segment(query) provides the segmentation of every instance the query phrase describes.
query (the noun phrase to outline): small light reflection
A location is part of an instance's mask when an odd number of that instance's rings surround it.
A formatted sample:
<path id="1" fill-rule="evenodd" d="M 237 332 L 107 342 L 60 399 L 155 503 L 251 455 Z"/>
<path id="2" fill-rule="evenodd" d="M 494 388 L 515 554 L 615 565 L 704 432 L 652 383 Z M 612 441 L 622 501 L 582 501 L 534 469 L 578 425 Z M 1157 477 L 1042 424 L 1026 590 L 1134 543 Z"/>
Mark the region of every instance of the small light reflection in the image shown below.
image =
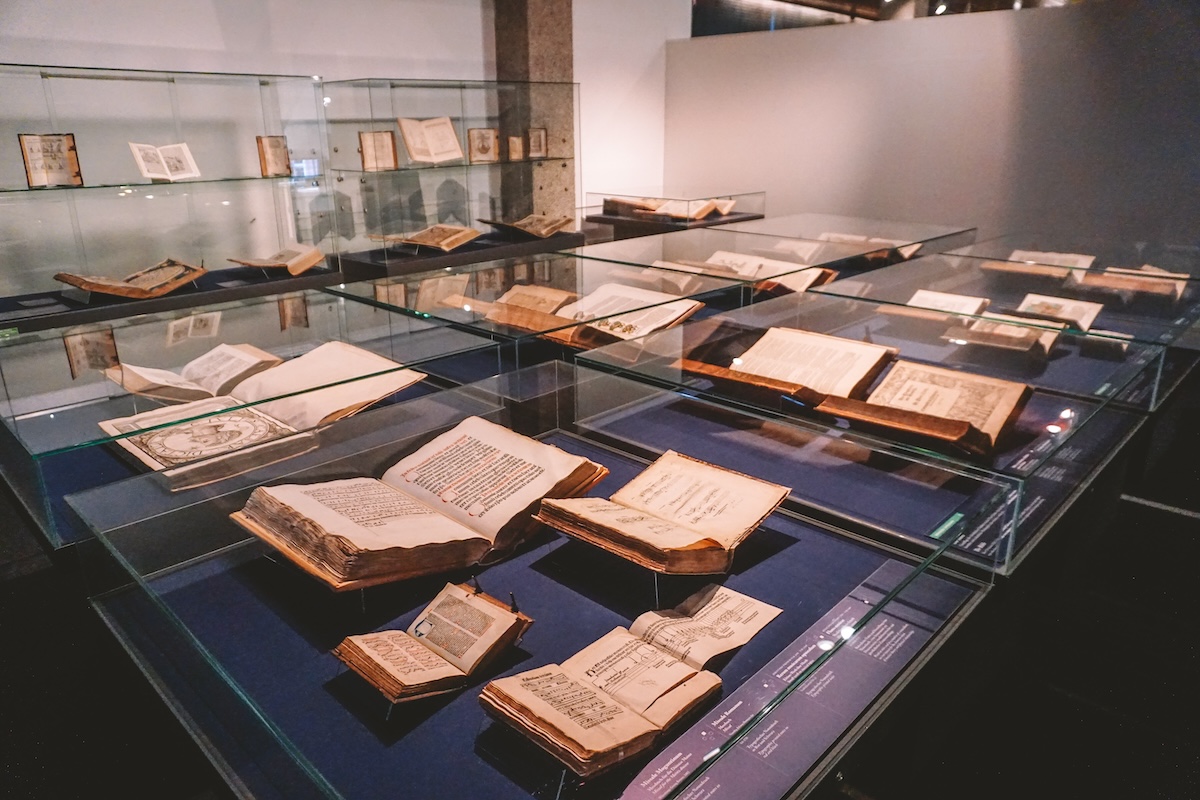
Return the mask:
<path id="1" fill-rule="evenodd" d="M 231 204 L 230 201 L 226 200 L 227 201 L 221 201 L 221 205 L 225 206 L 229 206 Z"/>
<path id="2" fill-rule="evenodd" d="M 969 343 L 964 340 L 951 338 L 949 341 L 954 344 L 959 345 L 966 345 Z"/>
<path id="3" fill-rule="evenodd" d="M 1063 428 L 1059 425 L 1055 423 L 1051 423 L 1046 426 L 1047 431 L 1052 434 L 1057 434 L 1062 432 Z"/>
<path id="4" fill-rule="evenodd" d="M 1060 411 L 1060 418 L 1066 420 L 1071 420 L 1074 416 L 1074 411 L 1069 408 Z"/>
<path id="5" fill-rule="evenodd" d="M 331 102 L 331 98 L 327 96 L 323 98 L 323 106 L 328 106 Z"/>
<path id="6" fill-rule="evenodd" d="M 947 9 L 947 5 L 945 3 L 941 3 L 935 8 L 934 15 L 940 15 L 945 13 Z"/>
<path id="7" fill-rule="evenodd" d="M 856 632 L 854 627 L 847 625 L 848 626 L 843 626 L 840 632 L 841 637 L 846 640 L 850 639 L 854 634 Z"/>
<path id="8" fill-rule="evenodd" d="M 732 366 L 739 366 L 743 364 L 743 360 L 739 357 L 732 358 Z"/>
<path id="9" fill-rule="evenodd" d="M 471 311 L 471 307 L 470 304 L 464 304 L 463 306 L 463 310 L 469 312 Z"/>
<path id="10" fill-rule="evenodd" d="M 151 194 L 148 194 L 144 196 L 146 200 L 147 199 L 150 200 L 150 199 L 154 199 L 155 196 Z"/>
<path id="11" fill-rule="evenodd" d="M 834 647 L 834 643 L 830 640 L 822 639 L 817 644 L 818 648 L 824 651 L 829 651 Z"/>

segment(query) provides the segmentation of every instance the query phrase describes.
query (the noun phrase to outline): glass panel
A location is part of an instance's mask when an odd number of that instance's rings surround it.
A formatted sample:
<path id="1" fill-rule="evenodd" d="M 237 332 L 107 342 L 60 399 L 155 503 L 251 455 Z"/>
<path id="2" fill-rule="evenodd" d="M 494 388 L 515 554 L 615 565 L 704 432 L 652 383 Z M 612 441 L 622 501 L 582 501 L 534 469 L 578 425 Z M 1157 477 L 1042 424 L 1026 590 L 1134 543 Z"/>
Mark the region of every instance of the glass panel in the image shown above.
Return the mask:
<path id="1" fill-rule="evenodd" d="M 924 254 L 937 253 L 968 245 L 976 240 L 976 230 L 971 227 L 872 219 L 868 218 L 814 213 L 799 213 L 736 224 L 738 230 L 807 239 L 859 242 L 873 240 L 892 247 L 906 259 Z"/>

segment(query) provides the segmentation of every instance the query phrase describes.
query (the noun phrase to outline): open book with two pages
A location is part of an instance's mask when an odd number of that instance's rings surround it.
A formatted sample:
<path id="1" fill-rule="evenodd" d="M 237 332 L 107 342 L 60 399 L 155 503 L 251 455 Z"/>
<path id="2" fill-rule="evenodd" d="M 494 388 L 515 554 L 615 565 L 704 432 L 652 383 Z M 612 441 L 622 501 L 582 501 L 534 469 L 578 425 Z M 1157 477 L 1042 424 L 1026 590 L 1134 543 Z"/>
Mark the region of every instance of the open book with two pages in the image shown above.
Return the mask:
<path id="1" fill-rule="evenodd" d="M 539 527 L 532 515 L 542 498 L 582 496 L 607 474 L 607 468 L 478 417 L 469 417 L 388 468 L 380 477 L 353 477 L 312 484 L 288 484 L 258 487 L 232 519 L 337 592 L 470 566 L 508 553 Z"/>
<path id="2" fill-rule="evenodd" d="M 513 286 L 492 303 L 458 295 L 447 296 L 441 303 L 452 307 L 465 306 L 482 313 L 488 321 L 536 333 L 571 346 L 592 347 L 617 341 L 637 338 L 653 331 L 674 326 L 688 318 L 704 306 L 702 302 L 640 287 L 606 282 L 582 298 L 566 290 L 543 286 L 524 284 Z"/>
<path id="3" fill-rule="evenodd" d="M 424 375 L 362 348 L 336 341 L 325 343 L 298 357 L 285 361 L 250 345 L 220 345 L 184 366 L 180 373 L 125 364 L 106 370 L 106 375 L 132 393 L 182 403 L 99 422 L 102 431 L 117 438 L 113 442 L 152 469 L 163 470 L 175 489 L 229 476 L 315 446 L 312 429 L 353 414 L 423 379 Z"/>
<path id="4" fill-rule="evenodd" d="M 628 629 L 619 626 L 566 660 L 488 682 L 479 696 L 486 713 L 526 736 L 580 776 L 596 775 L 653 747 L 665 733 L 721 690 L 721 678 L 703 667 L 716 656 L 744 645 L 781 612 L 778 608 L 724 587 L 711 585 L 694 594 L 673 610 L 641 614 Z"/>
<path id="5" fill-rule="evenodd" d="M 969 454 L 986 455 L 1019 415 L 1032 390 L 1025 384 L 904 360 L 897 360 L 898 349 L 791 328 L 777 327 L 769 329 L 727 368 L 686 358 L 677 363 L 683 371 L 704 376 L 736 392 L 743 387 L 793 398 L 817 413 L 835 415 L 870 429 L 882 429 L 925 444 L 945 444 Z M 871 389 L 885 369 L 888 373 Z"/>
<path id="6" fill-rule="evenodd" d="M 543 500 L 537 518 L 568 535 L 590 543 L 657 572 L 680 574 L 726 573 L 731 567 L 736 546 L 760 525 L 786 497 L 790 489 L 723 468 L 669 450 L 608 499 L 589 497 Z"/>
<path id="7" fill-rule="evenodd" d="M 799 293 L 834 280 L 839 275 L 835 270 L 753 254 L 736 253 L 731 251 L 716 250 L 704 261 L 686 259 L 664 260 L 654 260 L 652 267 L 688 273 L 755 280 L 754 287 L 756 291 L 773 294 Z M 676 283 L 682 292 L 692 291 L 697 281 L 682 276 Z"/>
<path id="8" fill-rule="evenodd" d="M 135 299 L 157 298 L 191 283 L 206 273 L 206 269 L 168 258 L 153 266 L 137 271 L 119 279 L 104 276 L 82 275 L 60 272 L 53 275 L 53 279 L 86 291 Z"/>
<path id="9" fill-rule="evenodd" d="M 471 676 L 519 641 L 534 620 L 513 607 L 469 585 L 448 583 L 405 630 L 385 630 L 348 636 L 333 649 L 332 654 L 384 695 L 393 704 L 456 691 L 464 687 Z"/>

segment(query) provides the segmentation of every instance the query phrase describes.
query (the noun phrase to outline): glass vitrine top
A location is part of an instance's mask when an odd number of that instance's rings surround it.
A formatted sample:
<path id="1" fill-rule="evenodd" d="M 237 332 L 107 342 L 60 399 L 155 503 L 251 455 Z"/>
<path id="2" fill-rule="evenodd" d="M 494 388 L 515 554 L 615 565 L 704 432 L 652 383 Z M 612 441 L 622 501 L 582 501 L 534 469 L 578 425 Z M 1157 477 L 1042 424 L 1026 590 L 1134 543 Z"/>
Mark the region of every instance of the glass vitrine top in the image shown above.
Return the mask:
<path id="1" fill-rule="evenodd" d="M 347 284 L 332 291 L 432 319 L 461 325 L 506 339 L 547 337 L 585 345 L 635 337 L 709 311 L 708 304 L 737 304 L 741 283 L 730 279 L 654 267 L 584 259 L 564 254 L 548 254 L 452 267 L 399 277 Z"/>
<path id="2" fill-rule="evenodd" d="M 872 244 L 879 247 L 896 249 L 903 258 L 965 246 L 975 240 L 975 227 L 889 220 L 818 213 L 795 213 L 735 224 L 738 230 L 814 240 Z"/>
<path id="3" fill-rule="evenodd" d="M 1116 269 L 1120 271 L 1142 271 L 1152 275 L 1160 270 L 1171 278 L 1186 280 L 1200 280 L 1200 248 L 1193 244 L 1164 241 L 1123 241 L 1030 232 L 1018 232 L 980 241 L 954 249 L 951 253 L 1010 263 L 1008 270 L 1015 271 L 1021 263 L 1027 265 L 1025 274 L 1066 277 L 1064 270 L 1093 273 Z M 1003 269 L 1005 264 L 998 264 L 995 269 Z"/>

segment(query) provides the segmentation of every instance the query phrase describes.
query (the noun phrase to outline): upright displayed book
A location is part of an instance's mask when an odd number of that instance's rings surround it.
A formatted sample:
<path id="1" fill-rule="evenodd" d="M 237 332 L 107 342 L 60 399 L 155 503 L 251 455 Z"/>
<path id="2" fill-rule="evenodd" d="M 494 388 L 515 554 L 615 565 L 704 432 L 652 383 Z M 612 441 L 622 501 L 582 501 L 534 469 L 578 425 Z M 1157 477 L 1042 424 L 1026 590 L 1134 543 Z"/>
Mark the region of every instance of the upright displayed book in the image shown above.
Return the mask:
<path id="1" fill-rule="evenodd" d="M 177 180 L 200 177 L 201 173 L 186 142 L 160 146 L 131 142 L 128 143 L 141 175 L 152 180 L 173 182 Z"/>
<path id="2" fill-rule="evenodd" d="M 171 259 L 167 259 L 153 266 L 118 279 L 101 276 L 79 275 L 61 272 L 54 275 L 54 280 L 88 291 L 136 299 L 145 299 L 161 297 L 190 283 L 206 273 L 206 269 Z"/>
<path id="3" fill-rule="evenodd" d="M 279 251 L 262 259 L 245 259 L 229 258 L 228 261 L 244 266 L 271 269 L 286 269 L 289 274 L 298 275 L 322 263 L 326 256 L 318 247 L 296 243 L 289 243 Z"/>
<path id="4" fill-rule="evenodd" d="M 237 384 L 255 374 L 283 363 L 281 358 L 248 344 L 222 344 L 184 365 L 178 373 L 168 370 L 124 364 L 119 364 L 105 370 L 106 377 L 122 386 L 128 392 L 172 402 L 186 402 L 230 393 Z"/>
<path id="5" fill-rule="evenodd" d="M 744 645 L 779 613 L 780 609 L 724 587 L 712 585 L 697 592 L 672 611 L 642 613 L 629 628 L 617 627 L 558 666 L 554 663 L 488 682 L 479 697 L 487 714 L 529 738 L 578 775 L 586 777 L 599 774 L 654 747 L 673 727 L 721 690 L 720 676 L 703 668 L 715 656 Z"/>
<path id="6" fill-rule="evenodd" d="M 409 159 L 414 162 L 436 164 L 463 158 L 463 152 L 452 120 L 447 116 L 421 120 L 399 117 L 398 124 Z"/>
<path id="7" fill-rule="evenodd" d="M 82 186 L 83 183 L 74 136 L 74 134 L 18 134 L 28 186 L 32 188 L 63 186 Z"/>
<path id="8" fill-rule="evenodd" d="M 532 516 L 542 498 L 581 496 L 607 474 L 607 468 L 478 417 L 470 417 L 388 468 L 380 478 L 358 477 L 308 484 L 289 484 L 258 487 L 233 519 L 301 568 L 337 592 L 470 566 L 484 559 L 503 557 L 537 529 L 538 523 Z"/>
<path id="9" fill-rule="evenodd" d="M 280 135 L 261 135 L 256 137 L 256 141 L 262 177 L 290 177 L 292 173 L 290 157 L 286 136 Z"/>
<path id="10" fill-rule="evenodd" d="M 343 663 L 377 689 L 393 704 L 459 690 L 467 684 L 468 679 L 521 639 L 534 620 L 512 606 L 468 585 L 448 583 L 405 630 L 384 630 L 346 637 L 332 652 Z"/>
<path id="11" fill-rule="evenodd" d="M 707 574 L 728 572 L 737 546 L 786 498 L 790 489 L 723 468 L 669 450 L 608 499 L 588 497 L 543 500 L 538 519 L 571 536 L 590 543 L 657 572 L 680 574 Z"/>
<path id="12" fill-rule="evenodd" d="M 385 131 L 358 131 L 360 159 L 363 171 L 367 172 L 388 171 L 398 169 L 398 160 L 394 133 L 390 130 Z"/>
<path id="13" fill-rule="evenodd" d="M 241 347 L 217 350 L 191 363 L 190 375 L 208 386 L 226 390 L 225 394 L 99 422 L 101 429 L 116 438 L 115 443 L 152 469 L 174 468 L 234 452 L 278 438 L 314 428 L 351 415 L 423 379 L 424 375 L 376 354 L 342 342 L 328 342 L 300 356 L 274 366 Z M 158 395 L 185 391 L 180 375 L 172 378 L 173 373 L 121 365 L 121 379 L 151 382 L 146 388 Z M 221 476 L 235 461 L 229 458 L 224 465 L 211 460 L 191 471 L 193 475 L 203 468 Z M 254 454 L 244 454 L 238 465 L 254 466 Z M 253 373 L 241 378 L 237 373 L 240 366 L 249 366 Z M 178 481 L 195 480 L 183 472 L 175 472 Z"/>

